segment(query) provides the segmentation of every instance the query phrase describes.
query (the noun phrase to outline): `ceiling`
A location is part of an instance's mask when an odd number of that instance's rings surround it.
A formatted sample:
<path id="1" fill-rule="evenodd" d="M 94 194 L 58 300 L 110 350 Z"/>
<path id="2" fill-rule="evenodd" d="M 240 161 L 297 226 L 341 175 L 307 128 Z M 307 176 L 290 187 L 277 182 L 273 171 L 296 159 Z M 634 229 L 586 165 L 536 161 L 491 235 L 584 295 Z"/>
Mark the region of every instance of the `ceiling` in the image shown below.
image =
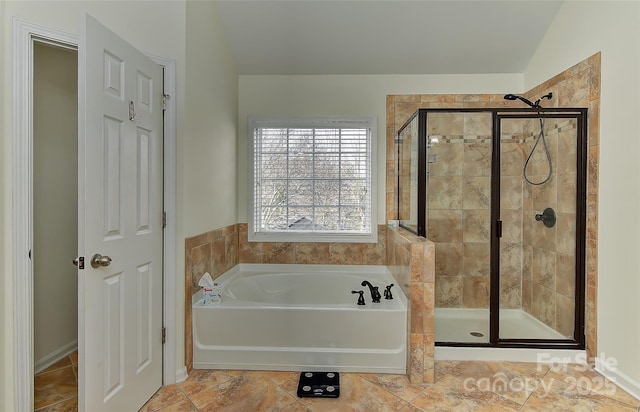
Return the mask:
<path id="1" fill-rule="evenodd" d="M 286 1 L 264 0 L 218 0 L 218 7 L 239 75 L 397 74 L 454 74 L 523 73 L 526 67 L 563 1 L 535 0 L 468 1 L 402 0 L 290 0 Z"/>

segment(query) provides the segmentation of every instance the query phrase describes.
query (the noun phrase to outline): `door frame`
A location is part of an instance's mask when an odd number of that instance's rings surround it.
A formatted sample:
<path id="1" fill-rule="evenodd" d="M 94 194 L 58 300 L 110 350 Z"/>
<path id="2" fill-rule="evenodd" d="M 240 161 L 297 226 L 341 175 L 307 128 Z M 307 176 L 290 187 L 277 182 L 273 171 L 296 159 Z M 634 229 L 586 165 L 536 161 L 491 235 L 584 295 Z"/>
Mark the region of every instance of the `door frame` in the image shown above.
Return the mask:
<path id="1" fill-rule="evenodd" d="M 14 104 L 13 123 L 12 185 L 13 189 L 13 248 L 14 360 L 14 409 L 28 411 L 33 409 L 33 373 L 34 367 L 33 342 L 33 266 L 30 254 L 33 246 L 33 51 L 36 42 L 73 50 L 78 49 L 78 37 L 69 33 L 13 18 L 13 100 Z M 166 226 L 164 230 L 163 271 L 163 325 L 168 331 L 163 349 L 163 385 L 186 379 L 186 367 L 176 368 L 176 296 L 172 286 L 176 284 L 176 139 L 176 64 L 174 60 L 148 54 L 146 55 L 164 68 L 164 91 L 168 96 L 164 118 L 164 170 L 163 199 L 166 216 Z"/>

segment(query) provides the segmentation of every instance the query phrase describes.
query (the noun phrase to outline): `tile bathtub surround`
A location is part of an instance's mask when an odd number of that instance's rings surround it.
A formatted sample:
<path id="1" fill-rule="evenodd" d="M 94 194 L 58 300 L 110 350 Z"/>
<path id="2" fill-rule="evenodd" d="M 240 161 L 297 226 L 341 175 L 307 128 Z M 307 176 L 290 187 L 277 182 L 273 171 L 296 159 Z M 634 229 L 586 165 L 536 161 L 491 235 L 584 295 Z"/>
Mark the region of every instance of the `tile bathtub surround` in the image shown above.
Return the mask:
<path id="1" fill-rule="evenodd" d="M 409 343 L 407 366 L 407 375 L 412 384 L 430 383 L 434 382 L 434 301 L 435 246 L 432 241 L 418 237 L 403 228 L 387 228 L 387 266 L 392 273 L 407 297 L 409 302 L 407 339 Z"/>
<path id="2" fill-rule="evenodd" d="M 378 240 L 377 244 L 367 243 L 336 243 L 320 242 L 316 243 L 304 242 L 292 243 L 278 242 L 248 242 L 247 223 L 239 223 L 238 227 L 239 241 L 239 263 L 273 263 L 296 264 L 325 264 L 348 265 L 384 265 L 386 257 L 386 225 L 378 225 Z"/>
<path id="3" fill-rule="evenodd" d="M 481 136 L 483 132 L 481 124 L 477 119 L 451 115 L 437 119 L 430 133 L 445 123 L 450 130 L 448 150 L 442 150 L 436 164 L 441 170 L 434 187 L 449 185 L 453 186 L 428 201 L 434 209 L 430 225 L 439 225 L 446 230 L 431 229 L 430 235 L 436 244 L 436 305 L 454 307 L 481 307 L 488 304 L 486 266 L 488 247 L 484 242 L 482 227 L 474 223 L 473 216 L 483 210 L 473 208 L 480 206 L 484 195 L 480 182 L 482 165 L 481 139 L 472 145 L 464 141 L 463 135 Z M 527 92 L 523 96 L 534 100 L 550 91 L 554 93 L 553 99 L 545 102 L 545 107 L 589 107 L 588 133 L 589 149 L 588 157 L 586 267 L 586 333 L 588 354 L 592 357 L 596 355 L 597 221 L 600 82 L 600 52 Z M 570 310 L 568 298 L 572 296 L 570 280 L 560 274 L 560 270 L 571 271 L 567 266 L 572 255 L 567 235 L 572 230 L 563 230 L 560 238 L 538 237 L 539 249 L 555 252 L 555 287 L 543 289 L 533 281 L 533 275 L 524 277 L 520 283 L 515 276 L 503 278 L 505 286 L 501 291 L 501 301 L 510 306 L 523 306 L 566 332 L 570 326 L 562 314 Z M 396 132 L 418 108 L 522 107 L 517 103 L 505 101 L 502 95 L 414 95 L 387 95 L 386 219 L 395 219 L 397 214 L 398 191 L 396 173 L 398 160 L 395 145 Z M 553 159 L 558 167 L 554 183 L 557 191 L 535 193 L 525 188 L 520 195 L 517 191 L 517 182 L 506 179 L 502 182 L 513 190 L 503 194 L 502 203 L 510 206 L 506 209 L 526 211 L 533 208 L 534 195 L 539 200 L 547 199 L 556 202 L 559 209 L 566 208 L 570 203 L 571 187 L 566 184 L 575 179 L 566 160 L 571 156 L 558 131 L 557 144 L 568 156 Z M 541 262 L 533 257 L 532 240 L 525 237 L 534 232 L 524 218 L 521 223 L 522 249 L 513 246 L 520 241 L 514 238 L 514 245 L 505 245 L 511 250 L 507 261 L 509 270 L 531 272 L 536 264 L 539 270 Z M 520 176 L 523 149 L 503 154 L 503 176 Z M 570 229 L 571 211 L 565 211 L 558 224 Z M 466 154 L 476 157 L 476 162 L 467 164 L 463 160 Z M 465 265 L 470 257 L 479 257 L 474 266 Z M 552 304 L 544 306 L 539 296 L 546 296 Z M 464 195 L 468 188 L 473 196 L 465 202 Z M 464 144 L 454 146 L 455 138 Z M 518 129 L 523 131 L 523 125 L 513 124 Z M 544 164 L 537 164 L 538 173 Z M 560 248 L 559 253 L 555 248 L 557 243 Z M 537 303 L 533 295 L 538 295 Z"/>
<path id="4" fill-rule="evenodd" d="M 562 410 L 608 411 L 638 411 L 640 402 L 591 369 L 575 365 L 565 367 L 507 362 L 469 362 L 435 361 L 435 383 L 414 385 L 403 375 L 341 373 L 341 395 L 338 399 L 298 398 L 296 394 L 299 372 L 228 371 L 196 370 L 182 383 L 161 388 L 142 408 L 141 412 L 198 411 L 252 411 L 269 412 L 384 411 L 395 412 L 444 411 L 539 411 Z"/>
<path id="5" fill-rule="evenodd" d="M 192 369 L 192 350 L 193 346 L 191 301 L 193 294 L 199 290 L 198 282 L 206 271 L 215 279 L 233 267 L 238 264 L 238 225 L 231 225 L 185 239 L 185 365 L 189 374 Z"/>
<path id="6" fill-rule="evenodd" d="M 248 242 L 247 231 L 247 224 L 241 223 L 218 229 L 185 239 L 185 364 L 189 374 L 192 369 L 192 324 L 191 303 L 192 297 L 200 288 L 197 284 L 202 275 L 207 272 L 215 279 L 239 263 L 273 263 L 296 264 L 384 265 L 386 261 L 386 225 L 378 225 L 378 244 L 337 243 L 292 243 Z"/>

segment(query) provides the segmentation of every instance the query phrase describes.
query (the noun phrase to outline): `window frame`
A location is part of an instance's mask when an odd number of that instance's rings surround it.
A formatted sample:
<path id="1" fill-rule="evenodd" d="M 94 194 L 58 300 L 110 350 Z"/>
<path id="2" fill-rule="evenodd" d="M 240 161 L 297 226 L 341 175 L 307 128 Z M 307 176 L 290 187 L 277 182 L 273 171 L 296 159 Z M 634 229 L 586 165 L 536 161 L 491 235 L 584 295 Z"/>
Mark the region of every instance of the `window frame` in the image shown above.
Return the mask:
<path id="1" fill-rule="evenodd" d="M 377 116 L 370 115 L 368 116 L 305 116 L 301 117 L 253 116 L 248 116 L 248 164 L 249 168 L 248 179 L 248 242 L 324 242 L 347 243 L 377 243 L 377 155 Z M 370 194 L 370 222 L 367 233 L 341 233 L 337 232 L 327 233 L 300 230 L 296 231 L 266 232 L 256 230 L 255 213 L 256 206 L 255 191 L 255 177 L 254 173 L 255 157 L 254 147 L 255 129 L 264 128 L 321 128 L 365 128 L 369 130 L 370 156 L 369 160 Z"/>

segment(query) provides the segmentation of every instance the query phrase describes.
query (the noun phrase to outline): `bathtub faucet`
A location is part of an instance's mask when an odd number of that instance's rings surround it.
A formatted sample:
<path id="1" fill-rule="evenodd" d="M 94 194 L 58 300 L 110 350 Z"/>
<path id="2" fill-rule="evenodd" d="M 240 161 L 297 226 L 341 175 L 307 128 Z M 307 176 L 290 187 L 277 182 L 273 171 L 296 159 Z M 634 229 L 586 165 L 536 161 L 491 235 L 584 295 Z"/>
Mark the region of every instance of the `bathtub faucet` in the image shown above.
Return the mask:
<path id="1" fill-rule="evenodd" d="M 380 293 L 377 286 L 374 286 L 369 282 L 365 280 L 361 284 L 361 286 L 368 286 L 370 290 L 372 301 L 374 303 L 380 303 L 381 294 Z"/>

